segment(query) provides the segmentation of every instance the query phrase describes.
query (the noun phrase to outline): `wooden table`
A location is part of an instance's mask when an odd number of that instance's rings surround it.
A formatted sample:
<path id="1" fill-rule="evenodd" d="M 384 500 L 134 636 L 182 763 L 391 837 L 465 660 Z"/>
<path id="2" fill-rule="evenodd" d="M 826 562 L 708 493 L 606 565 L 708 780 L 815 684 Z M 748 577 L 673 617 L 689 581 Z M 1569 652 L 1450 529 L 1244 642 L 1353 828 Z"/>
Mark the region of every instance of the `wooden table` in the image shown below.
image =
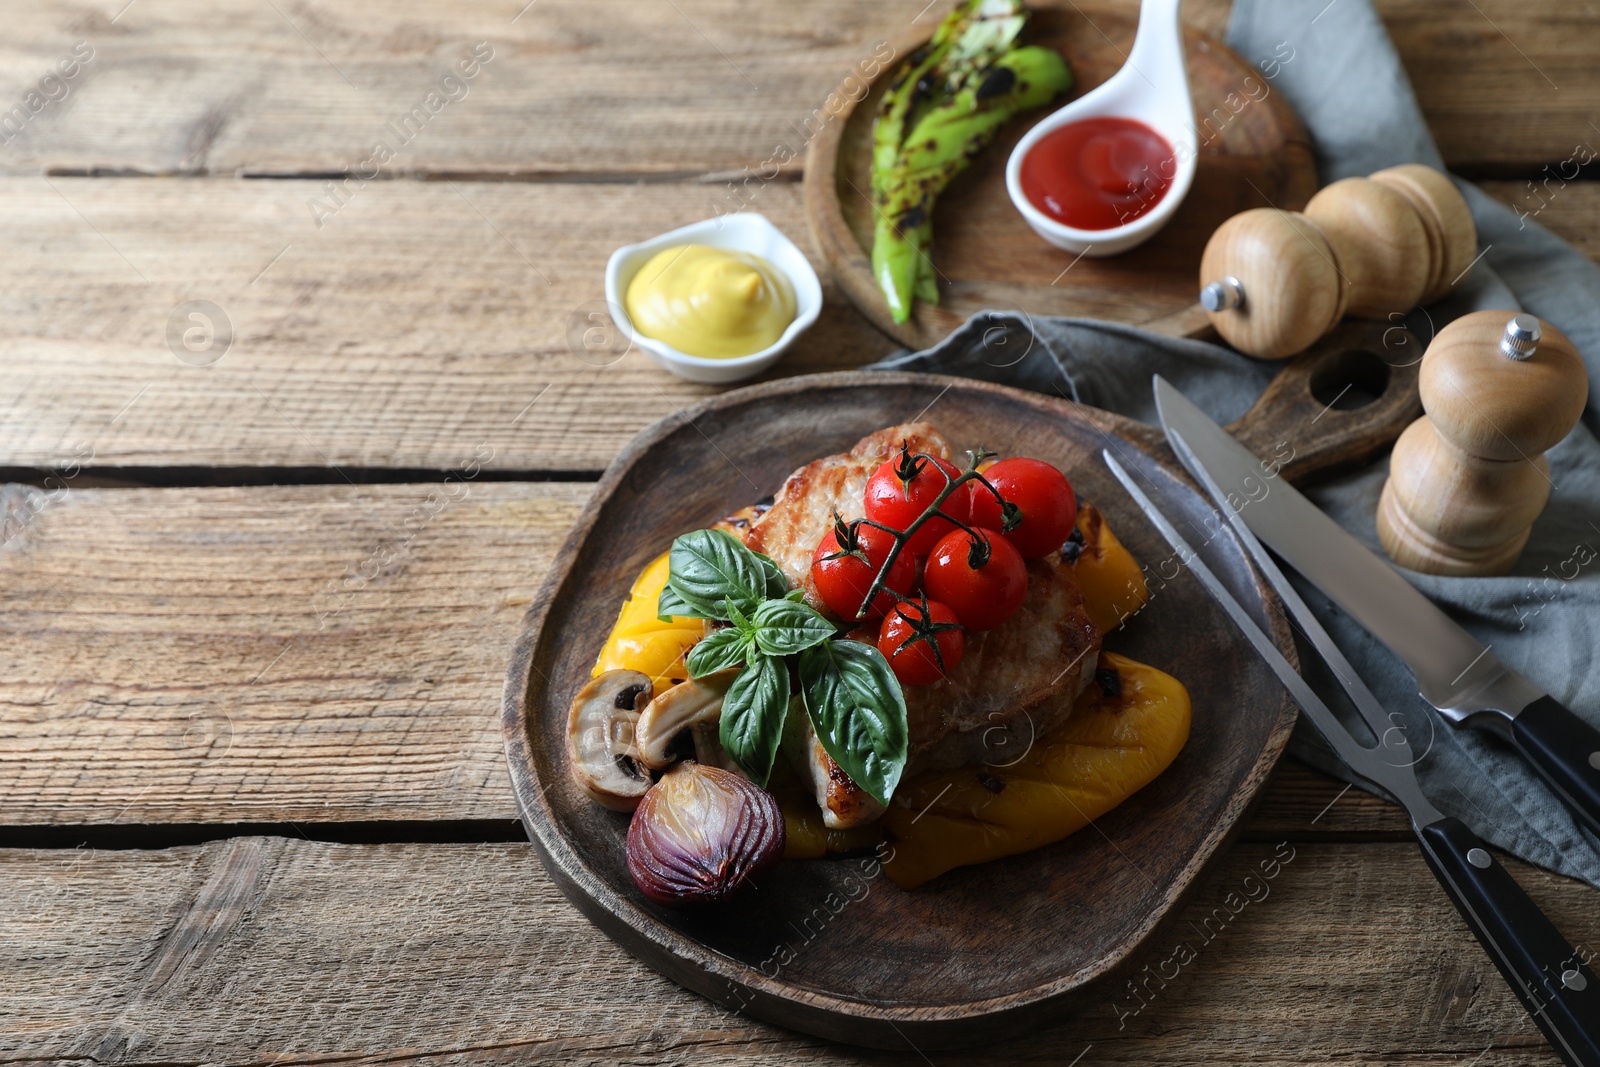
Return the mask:
<path id="1" fill-rule="evenodd" d="M 1004 1048 L 957 1054 L 878 1054 L 832 1046 L 727 1013 L 655 976 L 601 937 L 555 892 L 521 834 L 503 766 L 496 710 L 504 663 L 523 608 L 598 473 L 633 433 L 710 392 L 661 374 L 638 355 L 582 359 L 568 341 L 600 299 L 603 261 L 613 247 L 738 205 L 735 189 L 808 248 L 799 189 L 806 122 L 837 80 L 881 41 L 903 41 L 938 17 L 919 0 L 752 3 L 727 0 L 423 0 L 337 5 L 320 0 L 85 0 L 9 5 L 0 57 L 0 103 L 23 106 L 0 148 L 0 469 L 0 835 L 0 1050 L 8 1061 L 486 1063 L 878 1062 L 1547 1064 L 1556 1062 L 1427 874 L 1396 809 L 1288 760 L 1238 844 L 1184 916 L 1218 931 L 1179 975 Z M 1600 186 L 1527 181 L 1595 142 L 1600 19 L 1562 0 L 1385 0 L 1381 7 L 1449 164 L 1594 254 Z M 822 319 L 781 368 L 788 373 L 858 366 L 892 348 L 830 289 Z M 1600 947 L 1600 911 L 1587 888 L 1514 863 L 1529 890 L 1579 944 Z M 1273 852 L 1293 854 L 1264 899 L 1227 911 L 1246 874 Z M 1223 0 L 1190 0 L 1188 17 L 1220 34 Z M 770 180 L 743 181 L 783 146 L 793 151 Z M 186 303 L 214 304 L 210 339 Z M 464 59 L 475 77 L 443 80 Z"/>

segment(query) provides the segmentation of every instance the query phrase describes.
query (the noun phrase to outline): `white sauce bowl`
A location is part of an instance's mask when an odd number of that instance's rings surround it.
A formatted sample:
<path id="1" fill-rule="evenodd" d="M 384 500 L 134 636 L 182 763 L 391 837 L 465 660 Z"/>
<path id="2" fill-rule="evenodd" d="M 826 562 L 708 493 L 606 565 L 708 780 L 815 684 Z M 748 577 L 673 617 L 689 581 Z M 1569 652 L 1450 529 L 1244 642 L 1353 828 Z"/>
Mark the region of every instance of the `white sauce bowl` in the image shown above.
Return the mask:
<path id="1" fill-rule="evenodd" d="M 1192 185 L 1197 163 L 1197 142 L 1179 12 L 1181 0 L 1143 0 L 1135 43 L 1123 67 L 1112 78 L 1038 122 L 1014 148 L 1005 171 L 1009 197 L 1032 229 L 1051 245 L 1092 258 L 1115 255 L 1145 242 L 1167 223 L 1181 205 Z M 1174 152 L 1174 172 L 1162 198 L 1147 211 L 1121 226 L 1100 230 L 1087 230 L 1069 226 L 1044 213 L 1027 198 L 1020 183 L 1023 160 L 1040 140 L 1062 126 L 1093 117 L 1117 117 L 1140 121 L 1162 136 Z"/>
<path id="2" fill-rule="evenodd" d="M 819 278 L 802 251 L 762 214 L 749 212 L 729 214 L 691 224 L 639 243 L 618 248 L 608 260 L 605 278 L 606 298 L 612 318 L 625 335 L 661 367 L 688 380 L 703 383 L 724 383 L 748 379 L 772 367 L 794 340 L 817 320 L 823 303 Z M 711 358 L 687 354 L 637 331 L 627 314 L 624 299 L 629 283 L 650 258 L 664 249 L 689 243 L 746 252 L 764 259 L 789 279 L 796 301 L 796 316 L 774 344 L 757 352 L 735 358 Z"/>

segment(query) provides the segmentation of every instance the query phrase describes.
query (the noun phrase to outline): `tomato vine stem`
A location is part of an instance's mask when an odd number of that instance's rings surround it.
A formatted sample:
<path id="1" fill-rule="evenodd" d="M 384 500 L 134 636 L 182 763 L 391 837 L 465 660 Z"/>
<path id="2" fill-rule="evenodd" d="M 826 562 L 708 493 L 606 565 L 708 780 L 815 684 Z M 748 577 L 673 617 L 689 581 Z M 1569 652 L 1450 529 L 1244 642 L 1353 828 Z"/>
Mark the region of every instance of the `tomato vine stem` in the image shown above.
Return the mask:
<path id="1" fill-rule="evenodd" d="M 925 452 L 910 452 L 907 442 L 902 442 L 901 454 L 896 469 L 896 476 L 907 470 L 913 479 L 930 465 L 945 478 L 946 484 L 932 502 L 903 531 L 864 517 L 851 525 L 866 524 L 890 533 L 895 542 L 878 571 L 855 617 L 858 621 L 865 618 L 869 607 L 880 593 L 886 592 L 899 603 L 915 602 L 914 598 L 904 596 L 886 586 L 886 578 L 907 543 L 920 528 L 934 517 L 942 518 L 976 538 L 982 539 L 977 530 L 941 510 L 941 505 L 963 485 L 976 481 L 991 493 L 1000 505 L 1002 516 L 1002 532 L 1015 528 L 1021 518 L 1020 512 L 1014 503 L 1007 501 L 978 469 L 983 461 L 998 455 L 981 447 L 968 451 L 969 465 L 953 479 L 933 455 Z M 909 497 L 909 479 L 902 478 L 902 482 Z"/>

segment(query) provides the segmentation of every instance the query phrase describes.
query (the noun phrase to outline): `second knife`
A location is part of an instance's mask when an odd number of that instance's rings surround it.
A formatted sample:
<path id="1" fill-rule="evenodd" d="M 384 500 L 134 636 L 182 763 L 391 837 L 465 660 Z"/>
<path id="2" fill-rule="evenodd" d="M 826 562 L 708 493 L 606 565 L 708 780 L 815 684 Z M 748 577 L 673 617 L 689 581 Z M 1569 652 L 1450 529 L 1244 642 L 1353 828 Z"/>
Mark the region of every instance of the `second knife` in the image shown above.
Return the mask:
<path id="1" fill-rule="evenodd" d="M 1258 538 L 1391 649 L 1413 671 L 1422 697 L 1453 725 L 1486 730 L 1507 738 L 1591 831 L 1600 834 L 1600 733 L 1533 683 L 1510 668 L 1411 585 L 1394 567 L 1363 545 L 1275 473 L 1277 468 L 1250 452 L 1167 381 L 1155 375 L 1154 393 L 1163 430 L 1178 432 L 1191 450 L 1183 462 L 1199 464 L 1237 506 L 1240 516 Z"/>

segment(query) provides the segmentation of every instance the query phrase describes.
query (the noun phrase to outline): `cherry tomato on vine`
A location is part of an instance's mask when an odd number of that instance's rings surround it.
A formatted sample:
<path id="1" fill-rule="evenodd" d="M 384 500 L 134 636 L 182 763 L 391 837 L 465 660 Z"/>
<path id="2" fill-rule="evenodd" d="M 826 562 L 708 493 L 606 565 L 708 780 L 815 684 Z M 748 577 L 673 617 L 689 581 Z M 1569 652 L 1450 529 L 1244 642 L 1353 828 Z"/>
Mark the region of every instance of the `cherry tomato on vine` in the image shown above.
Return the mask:
<path id="1" fill-rule="evenodd" d="M 894 544 L 893 534 L 860 523 L 855 528 L 856 545 L 868 556 L 866 561 L 855 555 L 843 555 L 833 559 L 826 558 L 842 551 L 836 530 L 829 530 L 814 552 L 811 574 L 818 593 L 831 611 L 845 620 L 854 620 L 878 572 Z M 885 578 L 887 587 L 903 595 L 911 593 L 916 579 L 916 561 L 909 552 L 902 550 Z M 866 618 L 878 619 L 896 602 L 887 592 L 879 592 Z"/>
<path id="2" fill-rule="evenodd" d="M 959 529 L 941 539 L 929 557 L 924 576 L 926 594 L 953 609 L 963 626 L 970 630 L 985 631 L 998 627 L 1016 613 L 1026 597 L 1028 582 L 1026 564 L 1018 550 L 1003 537 L 980 528 L 975 535 Z"/>
<path id="3" fill-rule="evenodd" d="M 986 470 L 983 474 L 1005 499 L 1020 509 L 1022 517 L 1018 525 L 1002 535 L 1027 559 L 1040 558 L 1059 548 L 1071 534 L 1077 514 L 1076 496 L 1065 475 L 1051 464 L 1035 459 L 1018 457 L 1002 460 Z M 971 524 L 999 532 L 1003 522 L 1001 508 L 993 495 L 978 484 L 971 498 Z"/>
<path id="4" fill-rule="evenodd" d="M 963 654 L 965 642 L 955 612 L 946 605 L 936 601 L 926 601 L 927 611 L 925 620 L 922 602 L 903 601 L 885 615 L 878 637 L 878 649 L 888 661 L 902 685 L 917 686 L 933 684 L 955 669 Z M 919 638 L 919 632 L 928 634 Z"/>
<path id="5" fill-rule="evenodd" d="M 903 531 L 922 515 L 951 481 L 959 477 L 961 472 L 956 466 L 944 460 L 914 455 L 902 448 L 901 452 L 882 463 L 868 480 L 864 496 L 865 513 L 868 518 Z M 926 555 L 943 536 L 956 527 L 942 517 L 935 517 L 921 526 L 906 546 L 913 555 Z M 967 522 L 970 515 L 970 496 L 967 487 L 961 487 L 941 505 L 941 511 L 962 522 Z"/>

